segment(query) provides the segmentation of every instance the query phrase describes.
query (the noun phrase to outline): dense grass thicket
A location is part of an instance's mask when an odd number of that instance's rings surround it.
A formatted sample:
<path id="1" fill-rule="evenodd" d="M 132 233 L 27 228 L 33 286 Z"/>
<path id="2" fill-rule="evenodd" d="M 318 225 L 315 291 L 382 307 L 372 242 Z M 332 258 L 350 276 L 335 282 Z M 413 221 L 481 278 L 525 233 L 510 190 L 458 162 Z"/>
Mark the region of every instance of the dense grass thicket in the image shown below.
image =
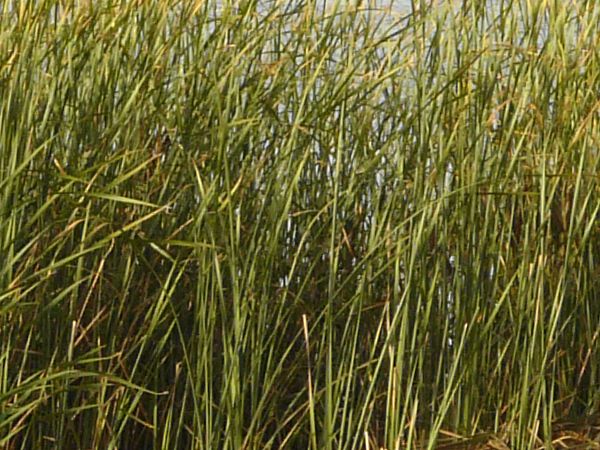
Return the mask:
<path id="1" fill-rule="evenodd" d="M 354 449 L 451 448 L 548 449 L 570 444 L 596 449 L 600 407 L 600 5 L 597 0 L 497 1 L 414 1 L 406 14 L 362 2 L 149 0 L 3 0 L 0 11 L 0 447 L 8 449 Z"/>

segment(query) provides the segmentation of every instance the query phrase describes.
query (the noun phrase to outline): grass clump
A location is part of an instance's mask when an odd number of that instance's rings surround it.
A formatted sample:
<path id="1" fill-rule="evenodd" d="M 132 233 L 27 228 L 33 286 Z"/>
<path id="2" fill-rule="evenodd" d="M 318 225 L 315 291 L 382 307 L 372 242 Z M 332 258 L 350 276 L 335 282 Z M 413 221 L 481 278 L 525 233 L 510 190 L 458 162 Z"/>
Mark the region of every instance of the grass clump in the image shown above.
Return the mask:
<path id="1" fill-rule="evenodd" d="M 2 2 L 0 49 L 0 448 L 257 448 L 425 448 L 464 447 L 551 448 L 573 438 L 592 449 L 599 404 L 600 191 L 599 8 L 594 1 L 468 2 L 413 2 L 407 14 L 361 2 L 153 1 L 60 1 Z"/>

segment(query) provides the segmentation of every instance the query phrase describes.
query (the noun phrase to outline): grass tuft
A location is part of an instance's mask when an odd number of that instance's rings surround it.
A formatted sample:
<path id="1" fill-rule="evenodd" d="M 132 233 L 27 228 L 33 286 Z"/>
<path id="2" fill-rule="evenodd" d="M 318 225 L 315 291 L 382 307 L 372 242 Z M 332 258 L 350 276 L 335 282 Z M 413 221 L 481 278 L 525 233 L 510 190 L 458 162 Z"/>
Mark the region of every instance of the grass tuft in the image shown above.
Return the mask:
<path id="1" fill-rule="evenodd" d="M 594 1 L 425 2 L 413 0 L 407 12 L 364 1 L 145 1 L 6 1 L 0 8 L 0 446 L 7 449 L 134 448 L 254 449 L 549 448 L 569 444 L 598 449 L 600 361 L 600 91 L 600 6 Z"/>

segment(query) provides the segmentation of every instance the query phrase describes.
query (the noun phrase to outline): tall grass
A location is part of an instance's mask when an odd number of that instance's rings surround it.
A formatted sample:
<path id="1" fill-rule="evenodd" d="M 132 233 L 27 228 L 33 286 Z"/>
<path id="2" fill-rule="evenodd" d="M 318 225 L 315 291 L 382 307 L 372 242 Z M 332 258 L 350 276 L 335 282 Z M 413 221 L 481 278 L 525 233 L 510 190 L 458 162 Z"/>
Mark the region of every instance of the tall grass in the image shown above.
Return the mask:
<path id="1" fill-rule="evenodd" d="M 566 419 L 574 429 L 600 412 L 600 166 L 600 7 L 595 0 L 566 1 L 428 2 L 414 0 L 407 16 L 360 2 L 281 2 L 141 1 L 4 1 L 0 21 L 0 445 L 6 449 L 262 448 L 357 449 L 441 448 L 448 442 L 516 449 L 549 448 L 566 440 Z M 586 449 L 595 446 L 591 429 L 578 435 Z"/>

